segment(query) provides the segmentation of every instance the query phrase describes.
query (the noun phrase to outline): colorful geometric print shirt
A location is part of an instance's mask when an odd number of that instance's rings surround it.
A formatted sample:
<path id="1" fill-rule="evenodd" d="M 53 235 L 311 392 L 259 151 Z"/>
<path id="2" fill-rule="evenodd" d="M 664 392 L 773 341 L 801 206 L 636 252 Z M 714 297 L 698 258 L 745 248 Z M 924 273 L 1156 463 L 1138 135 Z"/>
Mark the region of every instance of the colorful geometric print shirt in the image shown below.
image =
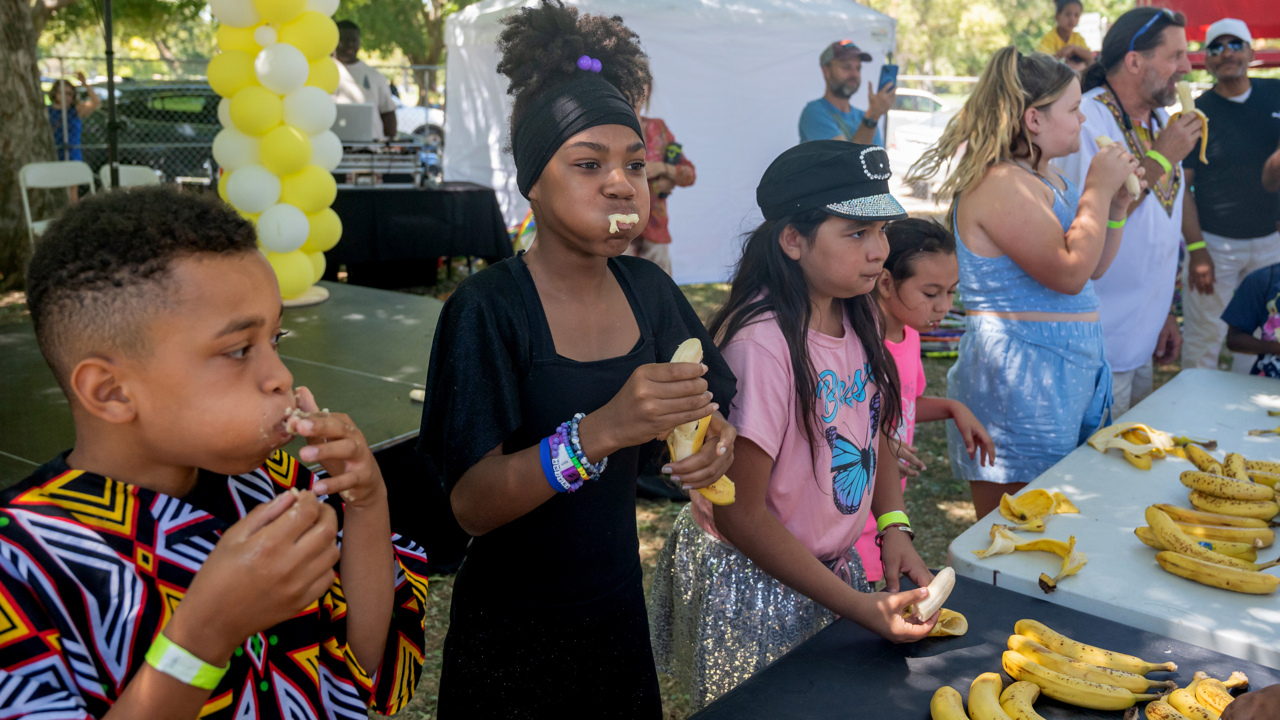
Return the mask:
<path id="1" fill-rule="evenodd" d="M 164 627 L 220 535 L 254 507 L 293 487 L 310 488 L 313 475 L 292 457 L 278 450 L 261 468 L 240 476 L 224 476 L 201 470 L 195 491 L 180 499 L 68 467 L 61 455 L 20 483 L 0 493 L 0 717 L 85 718 L 104 716 L 141 666 L 155 636 Z M 366 718 L 369 707 L 386 714 L 396 713 L 411 697 L 423 664 L 423 610 L 426 599 L 425 552 L 417 545 L 395 535 L 393 542 L 397 563 L 395 607 L 381 668 L 371 679 L 346 647 L 346 606 L 340 582 L 299 615 L 251 637 L 233 653 L 229 669 L 198 717 L 205 718 Z"/>

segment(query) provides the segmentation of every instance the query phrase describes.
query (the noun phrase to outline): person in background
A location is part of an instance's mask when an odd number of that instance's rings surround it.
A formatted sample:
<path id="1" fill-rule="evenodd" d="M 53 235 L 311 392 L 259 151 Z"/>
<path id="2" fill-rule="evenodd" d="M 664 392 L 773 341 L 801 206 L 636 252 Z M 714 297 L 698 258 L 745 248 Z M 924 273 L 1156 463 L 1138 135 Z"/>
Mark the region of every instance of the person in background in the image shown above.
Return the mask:
<path id="1" fill-rule="evenodd" d="M 1184 317 L 1184 368 L 1216 368 L 1228 326 L 1219 318 L 1241 281 L 1254 271 L 1280 262 L 1280 234 L 1276 224 L 1280 217 L 1280 193 L 1264 188 L 1262 178 L 1266 162 L 1280 141 L 1280 79 L 1250 78 L 1247 71 L 1254 57 L 1251 32 L 1243 21 L 1229 18 L 1214 22 L 1205 33 L 1206 69 L 1217 81 L 1212 90 L 1202 94 L 1194 104 L 1211 120 L 1205 164 L 1193 150 L 1182 162 L 1191 201 L 1184 208 L 1183 231 L 1190 257 L 1185 264 L 1183 303 Z M 1237 357 L 1234 369 L 1244 373 L 1253 362 L 1252 355 Z"/>
<path id="2" fill-rule="evenodd" d="M 1082 0 L 1054 0 L 1056 27 L 1045 34 L 1041 39 L 1036 50 L 1051 55 L 1061 60 L 1078 73 L 1083 72 L 1093 60 L 1093 53 L 1089 48 L 1085 39 L 1074 30 L 1078 25 L 1083 11 Z"/>
<path id="3" fill-rule="evenodd" d="M 1276 337 L 1280 325 L 1280 274 L 1280 264 L 1274 264 L 1249 273 L 1242 282 L 1221 316 L 1221 320 L 1227 327 L 1226 340 L 1227 346 L 1232 352 L 1251 355 L 1253 360 L 1248 374 L 1280 378 L 1280 338 Z M 1260 331 L 1260 338 L 1253 334 Z"/>
<path id="4" fill-rule="evenodd" d="M 1165 108 L 1176 100 L 1176 82 L 1190 71 L 1183 16 L 1164 9 L 1143 7 L 1128 11 L 1118 18 L 1106 35 L 1098 62 L 1090 67 L 1083 78 L 1084 94 L 1080 110 L 1085 114 L 1078 151 L 1054 163 L 1067 178 L 1082 186 L 1098 149 L 1097 137 L 1106 136 L 1140 159 L 1148 186 L 1128 208 L 1123 242 L 1113 262 L 1120 271 L 1111 273 L 1095 282 L 1105 339 L 1106 357 L 1113 369 L 1114 403 L 1110 417 L 1117 418 L 1153 391 L 1153 363 L 1166 364 L 1178 359 L 1182 340 L 1172 306 L 1182 228 L 1185 182 L 1180 164 L 1198 144 L 1202 124 L 1195 115 L 1183 116 L 1171 123 Z"/>
<path id="5" fill-rule="evenodd" d="M 1280 684 L 1275 684 L 1259 690 L 1255 690 L 1241 694 L 1234 701 L 1227 705 L 1221 716 L 1221 720 L 1271 720 L 1280 716 Z"/>
<path id="6" fill-rule="evenodd" d="M 397 134 L 396 105 L 390 84 L 382 74 L 358 58 L 361 42 L 360 28 L 351 20 L 342 20 L 337 23 L 339 30 L 339 42 L 333 55 L 339 62 L 339 85 L 334 94 L 335 102 L 342 104 L 373 104 L 380 116 L 383 130 L 376 140 L 394 140 Z"/>
<path id="7" fill-rule="evenodd" d="M 66 79 L 55 80 L 49 92 L 50 102 L 48 108 L 49 121 L 52 127 L 58 160 L 82 161 L 81 138 L 82 120 L 97 110 L 101 104 L 101 99 L 92 89 L 83 72 L 76 72 L 77 78 L 86 92 L 84 98 L 80 99 L 75 87 Z M 69 192 L 73 202 L 78 199 L 78 187 L 70 187 Z"/>
<path id="8" fill-rule="evenodd" d="M 660 266 L 668 275 L 672 274 L 669 247 L 672 239 L 668 230 L 667 199 L 675 187 L 689 187 L 696 181 L 696 169 L 684 154 L 681 146 L 661 119 L 645 117 L 642 111 L 647 109 L 653 87 L 651 82 L 645 89 L 644 100 L 636 105 L 635 109 L 641 123 L 645 145 L 645 165 L 650 191 L 650 213 L 648 223 L 637 238 L 630 245 L 626 254 L 650 260 Z"/>
<path id="9" fill-rule="evenodd" d="M 851 106 L 850 99 L 860 88 L 862 63 L 871 61 L 872 55 L 862 51 L 850 40 L 840 40 L 825 48 L 819 57 L 826 88 L 824 96 L 807 104 L 802 113 L 799 123 L 800 142 L 832 139 L 885 146 L 878 124 L 893 105 L 896 98 L 896 86 L 891 84 L 884 88 L 874 89 L 867 83 L 868 111 Z"/>

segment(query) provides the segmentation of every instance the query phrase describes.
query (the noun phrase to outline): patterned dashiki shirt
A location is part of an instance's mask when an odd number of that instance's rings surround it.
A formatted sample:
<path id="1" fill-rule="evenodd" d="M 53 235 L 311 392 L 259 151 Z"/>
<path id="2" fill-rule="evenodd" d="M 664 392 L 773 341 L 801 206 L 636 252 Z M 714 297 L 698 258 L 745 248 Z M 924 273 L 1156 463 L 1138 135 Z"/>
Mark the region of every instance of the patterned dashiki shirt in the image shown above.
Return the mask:
<path id="1" fill-rule="evenodd" d="M 257 471 L 229 477 L 201 470 L 195 491 L 181 499 L 67 467 L 64 454 L 36 471 L 32 476 L 0 493 L 0 718 L 38 716 L 43 720 L 102 717 L 143 664 L 153 639 L 167 623 L 200 567 L 224 531 L 258 505 L 291 488 L 309 489 L 313 475 L 294 458 L 278 450 Z M 397 564 L 395 606 L 381 670 L 371 679 L 346 646 L 346 605 L 340 581 L 299 615 L 247 639 L 234 653 L 228 671 L 200 713 L 200 718 L 366 718 L 368 708 L 392 715 L 406 704 L 415 689 L 423 659 L 423 613 L 427 590 L 426 553 L 412 541 L 393 536 Z M 342 504 L 323 497 L 340 512 Z"/>

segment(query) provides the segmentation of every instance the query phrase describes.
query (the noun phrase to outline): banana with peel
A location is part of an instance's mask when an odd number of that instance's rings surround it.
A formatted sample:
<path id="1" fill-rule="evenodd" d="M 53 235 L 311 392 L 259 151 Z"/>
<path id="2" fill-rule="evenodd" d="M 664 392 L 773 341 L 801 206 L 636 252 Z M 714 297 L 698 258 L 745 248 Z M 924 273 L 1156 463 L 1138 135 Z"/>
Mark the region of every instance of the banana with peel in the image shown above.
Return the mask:
<path id="1" fill-rule="evenodd" d="M 1075 706 L 1098 710 L 1125 710 L 1140 701 L 1157 700 L 1160 694 L 1135 693 L 1123 688 L 1068 676 L 1040 665 L 1020 653 L 1010 650 L 1002 654 L 1002 666 L 1006 673 L 1016 681 L 1027 681 L 1036 684 L 1044 695 Z"/>
<path id="2" fill-rule="evenodd" d="M 1172 519 L 1157 507 L 1153 506 L 1147 508 L 1145 515 L 1148 524 L 1162 545 L 1170 551 L 1211 563 L 1241 570 L 1256 571 L 1267 566 L 1260 566 L 1250 561 L 1217 552 L 1204 547 L 1182 531 Z"/>
<path id="3" fill-rule="evenodd" d="M 1193 490 L 1188 496 L 1191 504 L 1196 508 L 1207 512 L 1261 520 L 1270 520 L 1280 513 L 1280 505 L 1273 500 L 1240 500 L 1213 496 L 1198 490 Z"/>
<path id="4" fill-rule="evenodd" d="M 1221 540 L 1252 543 L 1259 547 L 1269 547 L 1275 542 L 1275 532 L 1269 528 L 1235 527 L 1227 526 L 1186 523 L 1179 521 L 1177 526 L 1185 533 L 1191 536 L 1214 541 Z"/>
<path id="5" fill-rule="evenodd" d="M 1103 649 L 1073 640 L 1032 619 L 1024 619 L 1015 624 L 1015 634 L 1030 638 L 1046 648 L 1066 657 L 1086 663 L 1144 676 L 1153 672 L 1177 672 L 1177 665 L 1171 662 L 1161 663 L 1150 663 L 1139 658 Z"/>
<path id="6" fill-rule="evenodd" d="M 1193 542 L 1211 551 L 1253 562 L 1257 560 L 1257 549 L 1254 544 L 1246 543 L 1215 540 L 1208 540 L 1191 538 Z M 1161 543 L 1159 539 L 1150 527 L 1143 526 L 1135 529 L 1135 535 L 1145 544 L 1157 550 L 1165 550 L 1170 549 Z M 1260 546 L 1260 541 L 1254 541 Z"/>
<path id="7" fill-rule="evenodd" d="M 1208 164 L 1206 155 L 1207 145 L 1208 119 L 1204 112 L 1195 107 L 1190 83 L 1180 80 L 1176 85 L 1182 110 L 1168 119 L 1170 124 L 1183 115 L 1192 114 L 1197 115 L 1202 124 L 1201 132 L 1199 160 L 1203 164 Z"/>
<path id="8" fill-rule="evenodd" d="M 1280 587 L 1280 577 L 1253 570 L 1245 570 L 1227 566 L 1166 550 L 1156 554 L 1156 558 L 1161 567 L 1171 573 L 1202 584 L 1247 594 L 1270 594 Z"/>
<path id="9" fill-rule="evenodd" d="M 1265 520 L 1253 518 L 1235 516 L 1184 508 L 1170 504 L 1159 504 L 1153 505 L 1178 522 L 1201 525 L 1264 529 L 1268 526 Z"/>
<path id="10" fill-rule="evenodd" d="M 969 720 L 1012 720 L 1004 710 L 999 699 L 1004 685 L 999 673 L 989 672 L 979 675 L 971 684 L 968 702 Z"/>
<path id="11" fill-rule="evenodd" d="M 1251 501 L 1269 501 L 1275 499 L 1275 491 L 1272 487 L 1254 482 L 1245 474 L 1246 480 L 1198 471 L 1187 471 L 1180 474 L 1180 481 L 1184 486 L 1218 498 Z M 1246 472 L 1241 468 L 1240 473 Z"/>
<path id="12" fill-rule="evenodd" d="M 1163 700 L 1157 700 L 1150 703 L 1144 708 L 1146 716 L 1148 720 L 1190 720 L 1167 702 Z"/>
<path id="13" fill-rule="evenodd" d="M 964 701 L 958 691 L 948 686 L 943 686 L 936 690 L 931 700 L 930 707 L 931 720 L 969 720 L 968 716 L 965 711 Z"/>
<path id="14" fill-rule="evenodd" d="M 1033 707 L 1040 694 L 1040 687 L 1031 682 L 1018 681 L 1009 685 L 1000 695 L 1001 706 L 1007 715 L 1014 720 L 1045 720 L 1042 716 L 1035 712 Z"/>
<path id="15" fill-rule="evenodd" d="M 1234 699 L 1229 691 L 1229 687 L 1248 686 L 1248 678 L 1241 673 L 1233 673 L 1232 677 L 1226 682 L 1220 681 L 1209 676 L 1203 672 L 1197 672 L 1194 677 L 1198 681 L 1195 685 L 1195 695 L 1197 702 L 1211 713 L 1220 716 Z"/>
<path id="16" fill-rule="evenodd" d="M 1082 662 L 1059 654 L 1045 647 L 1031 638 L 1014 634 L 1008 638 L 1008 649 L 1019 653 L 1042 666 L 1067 676 L 1107 685 L 1117 686 L 1136 693 L 1143 693 L 1152 688 L 1168 689 L 1177 686 L 1171 681 L 1163 681 L 1153 680 L 1137 674 Z"/>
<path id="17" fill-rule="evenodd" d="M 1197 677 L 1187 688 L 1176 689 L 1164 700 L 1171 706 L 1189 720 L 1218 720 L 1218 715 L 1211 712 L 1197 701 L 1195 694 L 1196 687 L 1203 681 Z"/>
<path id="18" fill-rule="evenodd" d="M 673 463 L 684 459 L 701 449 L 710 421 L 709 416 L 701 420 L 683 424 L 674 429 L 668 434 L 667 441 Z M 715 505 L 729 505 L 735 501 L 735 489 L 733 483 L 726 477 L 722 477 L 710 486 L 698 489 L 700 493 Z M 690 338 L 679 346 L 673 356 L 671 362 L 699 363 L 702 359 L 703 353 L 701 342 L 698 338 Z"/>

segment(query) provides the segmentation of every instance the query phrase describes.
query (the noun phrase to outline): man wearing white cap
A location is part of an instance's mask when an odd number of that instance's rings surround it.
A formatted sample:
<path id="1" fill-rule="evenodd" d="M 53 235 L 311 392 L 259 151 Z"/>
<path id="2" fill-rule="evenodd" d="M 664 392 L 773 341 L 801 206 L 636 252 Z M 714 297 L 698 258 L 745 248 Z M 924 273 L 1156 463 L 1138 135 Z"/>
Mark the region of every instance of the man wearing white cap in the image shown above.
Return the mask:
<path id="1" fill-rule="evenodd" d="M 1212 23 L 1205 35 L 1205 65 L 1217 83 L 1194 103 L 1209 119 L 1207 163 L 1201 163 L 1197 153 L 1189 154 L 1183 162 L 1188 189 L 1194 201 L 1186 204 L 1183 220 L 1183 232 L 1189 254 L 1185 267 L 1183 302 L 1184 316 L 1183 367 L 1216 368 L 1228 327 L 1220 317 L 1244 277 L 1254 270 L 1280 262 L 1280 193 L 1265 189 L 1263 177 L 1268 158 L 1276 153 L 1280 137 L 1280 80 L 1248 77 L 1248 68 L 1254 57 L 1251 32 L 1242 20 L 1228 18 Z M 1247 373 L 1253 361 L 1254 355 L 1236 355 L 1235 370 Z"/>

